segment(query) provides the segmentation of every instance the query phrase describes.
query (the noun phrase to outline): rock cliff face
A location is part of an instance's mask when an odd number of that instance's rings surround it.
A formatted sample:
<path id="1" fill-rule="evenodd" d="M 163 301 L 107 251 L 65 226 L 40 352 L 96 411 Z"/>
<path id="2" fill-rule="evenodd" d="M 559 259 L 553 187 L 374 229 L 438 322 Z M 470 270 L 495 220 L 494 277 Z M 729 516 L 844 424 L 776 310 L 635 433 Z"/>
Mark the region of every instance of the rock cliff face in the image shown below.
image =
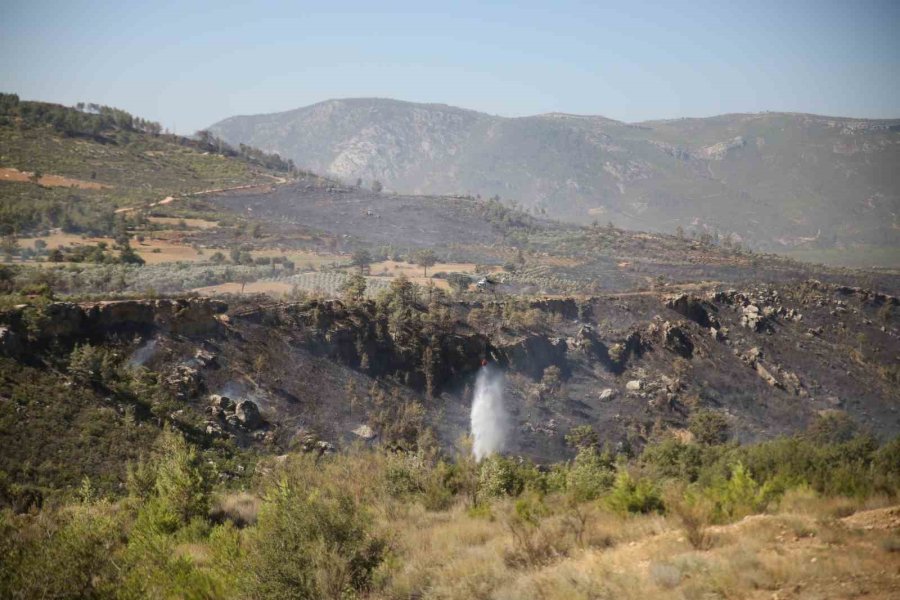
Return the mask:
<path id="1" fill-rule="evenodd" d="M 725 115 L 716 117 L 628 124 L 600 117 L 550 114 L 518 118 L 504 118 L 442 105 L 418 104 L 381 99 L 333 100 L 283 113 L 229 118 L 209 128 L 232 144 L 247 143 L 292 158 L 298 165 L 354 183 L 359 177 L 367 187 L 377 180 L 389 191 L 431 194 L 495 194 L 576 222 L 609 221 L 629 229 L 674 231 L 677 225 L 700 232 L 718 230 L 762 248 L 787 248 L 800 244 L 835 245 L 859 243 L 900 246 L 894 215 L 900 213 L 900 184 L 893 173 L 900 160 L 900 121 L 877 121 L 778 113 Z"/>
<path id="2" fill-rule="evenodd" d="M 101 340 L 112 334 L 147 334 L 156 331 L 177 335 L 206 335 L 215 332 L 220 325 L 215 316 L 227 311 L 227 305 L 219 301 L 198 298 L 194 299 L 131 300 L 99 302 L 81 304 L 58 302 L 41 307 L 22 307 L 0 314 L 0 352 L 9 355 L 21 354 L 23 340 L 29 340 L 30 344 L 41 345 L 54 341 L 63 342 Z"/>

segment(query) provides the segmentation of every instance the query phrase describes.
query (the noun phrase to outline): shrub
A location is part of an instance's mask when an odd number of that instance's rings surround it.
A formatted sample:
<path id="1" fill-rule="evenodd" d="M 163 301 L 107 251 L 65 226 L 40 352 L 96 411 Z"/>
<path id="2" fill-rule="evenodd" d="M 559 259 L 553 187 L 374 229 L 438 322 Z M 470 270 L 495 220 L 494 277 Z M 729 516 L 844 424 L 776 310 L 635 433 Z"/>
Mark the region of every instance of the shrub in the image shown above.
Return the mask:
<path id="1" fill-rule="evenodd" d="M 842 411 L 829 411 L 817 415 L 807 429 L 806 436 L 812 443 L 823 445 L 845 443 L 853 439 L 858 431 L 858 427 L 851 417 Z"/>
<path id="2" fill-rule="evenodd" d="M 574 427 L 566 434 L 565 439 L 568 445 L 576 449 L 597 447 L 599 444 L 599 438 L 593 427 L 589 425 L 583 425 Z"/>
<path id="3" fill-rule="evenodd" d="M 517 496 L 522 492 L 525 486 L 525 480 L 516 463 L 505 457 L 493 455 L 483 460 L 480 465 L 479 486 L 482 493 L 488 497 Z"/>
<path id="4" fill-rule="evenodd" d="M 44 512 L 33 521 L 13 521 L 8 512 L 0 512 L 0 549 L 3 565 L 0 569 L 0 598 L 54 598 L 65 599 L 114 597 L 117 570 L 113 552 L 122 526 L 110 505 L 102 502 L 97 504 L 76 505 L 60 513 Z"/>
<path id="5" fill-rule="evenodd" d="M 541 527 L 541 520 L 549 514 L 549 510 L 544 503 L 541 496 L 532 494 L 518 500 L 515 504 L 514 510 L 507 520 L 507 525 L 513 539 L 513 547 L 504 551 L 504 562 L 511 567 L 535 567 L 545 564 L 561 552 L 559 546 L 548 531 Z"/>
<path id="6" fill-rule="evenodd" d="M 330 489 L 308 489 L 286 475 L 266 495 L 252 539 L 247 584 L 249 597 L 342 599 L 354 593 L 364 591 L 370 586 L 373 570 L 381 563 L 385 550 L 385 542 L 370 533 L 369 520 L 350 495 L 343 491 Z"/>
<path id="7" fill-rule="evenodd" d="M 114 380 L 118 361 L 116 356 L 107 348 L 91 346 L 89 343 L 75 347 L 70 356 L 68 370 L 70 375 L 79 383 L 90 384 L 103 384 Z"/>
<path id="8" fill-rule="evenodd" d="M 594 447 L 585 447 L 580 449 L 572 465 L 566 474 L 566 488 L 575 501 L 582 502 L 596 499 L 612 486 L 615 479 L 614 465 L 611 456 L 605 452 L 601 453 Z"/>
<path id="9" fill-rule="evenodd" d="M 709 500 L 695 490 L 685 489 L 679 486 L 672 490 L 666 497 L 666 509 L 677 518 L 684 530 L 686 538 L 693 548 L 697 550 L 706 550 L 710 548 L 712 540 L 706 529 L 712 519 L 712 506 Z"/>
<path id="10" fill-rule="evenodd" d="M 622 469 L 617 476 L 613 487 L 606 499 L 607 506 L 612 510 L 623 515 L 630 513 L 639 513 L 662 512 L 664 507 L 659 491 L 653 482 L 648 479 L 640 479 L 635 481 L 626 470 Z"/>
<path id="11" fill-rule="evenodd" d="M 725 443 L 730 436 L 728 420 L 721 413 L 709 410 L 703 410 L 695 413 L 691 416 L 688 429 L 693 435 L 697 443 L 704 445 L 716 445 Z"/>
<path id="12" fill-rule="evenodd" d="M 739 462 L 733 466 L 730 478 L 706 489 L 704 493 L 714 506 L 713 510 L 716 518 L 721 521 L 733 520 L 765 510 L 769 503 L 784 492 L 772 480 L 765 485 L 761 485 L 754 480 L 745 466 Z"/>
<path id="13" fill-rule="evenodd" d="M 688 482 L 696 481 L 704 464 L 705 455 L 709 456 L 711 448 L 706 449 L 696 444 L 688 444 L 681 442 L 674 438 L 670 438 L 658 443 L 649 445 L 645 447 L 640 457 L 640 464 L 658 478 L 670 478 Z"/>

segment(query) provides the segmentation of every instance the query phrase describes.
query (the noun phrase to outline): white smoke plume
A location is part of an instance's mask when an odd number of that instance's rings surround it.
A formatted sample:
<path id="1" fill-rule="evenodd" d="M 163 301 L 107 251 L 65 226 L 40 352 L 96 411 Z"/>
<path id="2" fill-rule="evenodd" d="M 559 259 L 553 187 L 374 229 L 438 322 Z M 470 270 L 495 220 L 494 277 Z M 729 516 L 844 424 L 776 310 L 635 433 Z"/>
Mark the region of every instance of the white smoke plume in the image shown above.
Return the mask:
<path id="1" fill-rule="evenodd" d="M 493 453 L 501 452 L 505 444 L 508 426 L 508 417 L 503 405 L 503 398 L 504 376 L 500 370 L 490 365 L 485 365 L 479 372 L 477 377 L 471 411 L 471 432 L 473 439 L 473 453 L 477 461 Z"/>

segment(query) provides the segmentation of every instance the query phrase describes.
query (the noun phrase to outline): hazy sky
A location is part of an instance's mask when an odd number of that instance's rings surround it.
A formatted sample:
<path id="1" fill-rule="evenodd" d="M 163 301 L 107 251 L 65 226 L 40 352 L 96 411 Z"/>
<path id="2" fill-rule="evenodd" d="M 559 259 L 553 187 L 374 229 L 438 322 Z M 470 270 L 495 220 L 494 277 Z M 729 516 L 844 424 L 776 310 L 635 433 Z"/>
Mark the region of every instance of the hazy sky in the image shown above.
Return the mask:
<path id="1" fill-rule="evenodd" d="M 117 106 L 187 134 L 227 116 L 287 110 L 331 98 L 373 96 L 450 104 L 509 116 L 555 111 L 601 115 L 627 121 L 771 110 L 863 117 L 900 117 L 900 0 L 653 2 L 439 2 L 300 2 L 158 1 L 0 0 L 0 91 L 17 92 L 21 97 L 72 104 L 82 100 Z"/>

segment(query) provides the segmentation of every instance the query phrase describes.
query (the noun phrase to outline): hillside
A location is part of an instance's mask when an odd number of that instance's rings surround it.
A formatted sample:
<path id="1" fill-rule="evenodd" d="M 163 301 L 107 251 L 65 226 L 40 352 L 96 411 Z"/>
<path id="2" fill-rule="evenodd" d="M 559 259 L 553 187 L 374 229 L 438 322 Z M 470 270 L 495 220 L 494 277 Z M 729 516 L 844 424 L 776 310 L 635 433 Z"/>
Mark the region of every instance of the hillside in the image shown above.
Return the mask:
<path id="1" fill-rule="evenodd" d="M 15 94 L 0 94 L 0 234 L 20 234 L 59 227 L 73 233 L 112 233 L 116 211 L 159 202 L 166 198 L 237 186 L 269 184 L 291 174 L 293 164 L 250 148 L 232 149 L 211 136 L 204 139 L 191 139 L 162 132 L 159 125 L 133 116 L 122 110 L 90 104 L 72 108 L 42 102 L 20 101 Z"/>
<path id="2" fill-rule="evenodd" d="M 751 250 L 730 240 L 561 222 L 499 201 L 471 196 L 381 192 L 296 170 L 288 160 L 243 145 L 235 148 L 208 134 L 182 139 L 117 109 L 14 102 L 1 95 L 0 142 L 0 402 L 0 598 L 540 598 L 822 597 L 840 586 L 842 595 L 887 599 L 896 595 L 900 481 L 900 395 L 900 275 L 894 270 L 827 267 Z"/>
<path id="3" fill-rule="evenodd" d="M 231 144 L 247 143 L 288 156 L 303 167 L 352 182 L 360 177 L 366 185 L 377 180 L 391 190 L 407 193 L 500 195 L 529 209 L 574 222 L 611 221 L 622 228 L 673 232 L 680 226 L 690 234 L 717 233 L 758 249 L 782 251 L 831 249 L 820 255 L 809 251 L 803 257 L 850 264 L 895 264 L 892 251 L 900 245 L 900 184 L 895 166 L 900 163 L 900 121 L 876 121 L 797 114 L 771 113 L 627 124 L 600 117 L 550 114 L 519 118 L 503 118 L 442 105 L 426 105 L 379 99 L 334 100 L 283 113 L 229 118 L 209 128 Z"/>

